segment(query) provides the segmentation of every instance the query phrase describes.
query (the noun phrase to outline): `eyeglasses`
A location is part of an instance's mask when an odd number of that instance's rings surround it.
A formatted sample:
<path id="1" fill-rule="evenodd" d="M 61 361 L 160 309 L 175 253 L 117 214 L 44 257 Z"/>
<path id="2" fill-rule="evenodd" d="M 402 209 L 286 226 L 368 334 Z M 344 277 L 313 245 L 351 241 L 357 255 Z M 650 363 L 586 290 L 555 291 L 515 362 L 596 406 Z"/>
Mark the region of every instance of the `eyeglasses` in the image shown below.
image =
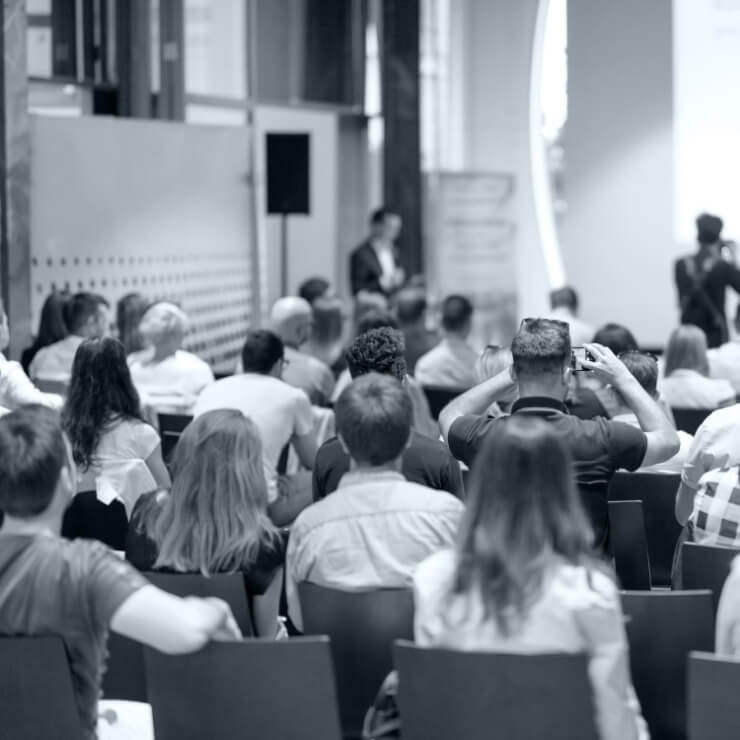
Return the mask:
<path id="1" fill-rule="evenodd" d="M 522 319 L 519 329 L 521 330 L 529 327 L 532 323 L 537 322 L 544 321 L 548 323 L 556 326 L 561 329 L 569 331 L 570 330 L 569 323 L 555 319 L 543 318 L 539 318 L 530 317 Z"/>

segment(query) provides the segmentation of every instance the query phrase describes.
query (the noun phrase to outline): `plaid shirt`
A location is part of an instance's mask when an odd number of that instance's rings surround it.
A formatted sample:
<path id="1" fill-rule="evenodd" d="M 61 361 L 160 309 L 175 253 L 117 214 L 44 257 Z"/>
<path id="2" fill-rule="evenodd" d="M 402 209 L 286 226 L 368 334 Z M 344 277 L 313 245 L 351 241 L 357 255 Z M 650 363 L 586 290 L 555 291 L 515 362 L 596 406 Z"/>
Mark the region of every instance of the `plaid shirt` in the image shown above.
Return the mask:
<path id="1" fill-rule="evenodd" d="M 700 479 L 690 520 L 693 526 L 694 541 L 701 544 L 739 547 L 740 543 L 740 467 L 735 466 L 728 469 L 713 470 L 704 474 Z"/>

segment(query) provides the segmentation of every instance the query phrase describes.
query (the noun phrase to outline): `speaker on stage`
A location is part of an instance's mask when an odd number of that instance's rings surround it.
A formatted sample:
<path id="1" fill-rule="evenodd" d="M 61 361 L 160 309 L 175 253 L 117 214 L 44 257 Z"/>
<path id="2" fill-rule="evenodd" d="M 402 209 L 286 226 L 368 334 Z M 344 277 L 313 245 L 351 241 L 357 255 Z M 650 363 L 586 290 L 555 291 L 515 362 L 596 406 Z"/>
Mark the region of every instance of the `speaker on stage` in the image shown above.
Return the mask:
<path id="1" fill-rule="evenodd" d="M 309 148 L 310 142 L 309 133 L 266 133 L 267 206 L 268 214 L 310 214 L 310 192 L 309 183 L 310 161 Z"/>

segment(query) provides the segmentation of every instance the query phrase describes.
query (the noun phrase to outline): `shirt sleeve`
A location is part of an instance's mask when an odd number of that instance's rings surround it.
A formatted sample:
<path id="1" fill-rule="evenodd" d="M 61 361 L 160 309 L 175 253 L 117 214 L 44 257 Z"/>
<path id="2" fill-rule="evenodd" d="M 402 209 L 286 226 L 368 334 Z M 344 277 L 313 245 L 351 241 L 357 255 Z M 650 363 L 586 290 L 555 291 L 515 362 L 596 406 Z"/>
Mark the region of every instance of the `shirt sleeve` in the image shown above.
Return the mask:
<path id="1" fill-rule="evenodd" d="M 740 656 L 740 556 L 733 561 L 731 572 L 724 585 L 718 607 L 716 629 L 716 639 L 715 650 L 719 655 Z"/>
<path id="2" fill-rule="evenodd" d="M 33 404 L 39 404 L 55 409 L 61 408 L 62 398 L 54 394 L 46 394 L 37 389 L 23 370 L 19 363 L 0 359 L 0 404 L 10 409 L 15 409 L 22 405 Z"/>
<path id="3" fill-rule="evenodd" d="M 610 421 L 606 422 L 610 456 L 615 470 L 624 469 L 631 471 L 635 471 L 641 467 L 647 450 L 647 438 L 644 432 L 640 429 L 621 422 Z"/>
<path id="4" fill-rule="evenodd" d="M 446 454 L 447 459 L 441 470 L 441 479 L 442 489 L 454 495 L 459 499 L 464 501 L 465 497 L 464 485 L 461 471 L 459 463 L 451 454 Z"/>
<path id="5" fill-rule="evenodd" d="M 135 437 L 137 453 L 142 460 L 147 460 L 161 443 L 160 437 L 153 427 L 146 423 L 137 423 L 132 430 Z"/>
<path id="6" fill-rule="evenodd" d="M 304 436 L 313 432 L 314 426 L 314 419 L 311 404 L 306 394 L 302 392 L 297 392 L 295 398 L 295 403 L 294 410 L 295 414 L 293 431 L 296 436 Z"/>
<path id="7" fill-rule="evenodd" d="M 448 445 L 455 458 L 462 461 L 470 468 L 482 440 L 491 427 L 494 420 L 485 416 L 465 415 L 455 419 L 448 432 Z"/>
<path id="8" fill-rule="evenodd" d="M 285 579 L 286 602 L 288 615 L 298 631 L 302 631 L 302 617 L 298 593 L 297 584 L 303 580 L 308 568 L 308 563 L 304 562 L 305 558 L 302 554 L 305 550 L 299 528 L 294 524 L 289 538 L 286 556 Z"/>
<path id="9" fill-rule="evenodd" d="M 709 422 L 711 417 L 698 428 L 689 450 L 687 459 L 683 466 L 681 474 L 682 483 L 694 490 L 698 489 L 700 479 L 704 473 L 717 466 L 712 446 L 717 433 Z"/>

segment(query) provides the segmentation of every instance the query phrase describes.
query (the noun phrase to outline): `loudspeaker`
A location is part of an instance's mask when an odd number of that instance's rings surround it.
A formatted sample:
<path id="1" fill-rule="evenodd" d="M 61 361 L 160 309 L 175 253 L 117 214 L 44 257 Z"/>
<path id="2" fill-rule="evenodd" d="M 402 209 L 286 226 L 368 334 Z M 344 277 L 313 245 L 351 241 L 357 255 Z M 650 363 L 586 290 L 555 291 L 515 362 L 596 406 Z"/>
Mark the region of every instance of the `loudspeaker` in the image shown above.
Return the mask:
<path id="1" fill-rule="evenodd" d="M 308 133 L 266 133 L 267 204 L 268 214 L 310 214 L 309 199 L 309 149 L 310 139 Z"/>

